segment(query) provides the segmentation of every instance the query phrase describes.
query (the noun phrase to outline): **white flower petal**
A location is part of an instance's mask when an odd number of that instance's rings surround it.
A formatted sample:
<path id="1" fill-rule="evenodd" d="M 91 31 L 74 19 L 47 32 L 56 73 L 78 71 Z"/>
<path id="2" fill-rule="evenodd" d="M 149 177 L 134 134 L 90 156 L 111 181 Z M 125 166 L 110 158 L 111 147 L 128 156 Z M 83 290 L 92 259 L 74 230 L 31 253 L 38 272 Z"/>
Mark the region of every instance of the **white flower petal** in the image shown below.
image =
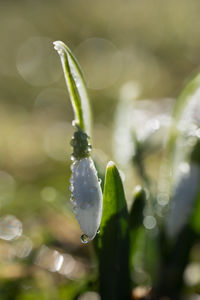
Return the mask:
<path id="1" fill-rule="evenodd" d="M 95 166 L 93 161 L 90 157 L 88 158 L 84 158 L 80 160 L 77 160 L 73 163 L 72 168 L 71 186 L 70 189 L 72 192 L 72 197 L 74 200 L 76 216 L 81 228 L 83 232 L 88 238 L 88 240 L 92 240 L 95 236 L 99 228 L 101 220 L 103 204 L 103 200 L 102 193 Z"/>

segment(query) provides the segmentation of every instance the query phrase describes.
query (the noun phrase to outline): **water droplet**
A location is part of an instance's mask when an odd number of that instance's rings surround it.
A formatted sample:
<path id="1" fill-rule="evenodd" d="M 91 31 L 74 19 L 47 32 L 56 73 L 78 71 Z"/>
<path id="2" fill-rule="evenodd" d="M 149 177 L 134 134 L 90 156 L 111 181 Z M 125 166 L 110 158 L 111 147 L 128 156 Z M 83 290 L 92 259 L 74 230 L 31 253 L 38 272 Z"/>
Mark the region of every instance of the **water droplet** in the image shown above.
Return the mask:
<path id="1" fill-rule="evenodd" d="M 102 182 L 102 181 L 99 177 L 98 180 L 99 184 L 103 183 Z"/>
<path id="2" fill-rule="evenodd" d="M 78 76 L 74 74 L 73 78 L 74 76 L 74 80 L 76 84 L 77 89 L 79 86 L 80 88 L 81 82 L 80 84 L 80 80 Z"/>
<path id="3" fill-rule="evenodd" d="M 63 54 L 64 53 L 60 50 L 58 50 L 58 53 L 61 57 Z"/>
<path id="4" fill-rule="evenodd" d="M 74 187 L 75 186 L 71 185 L 70 184 L 69 189 L 72 193 L 74 191 Z"/>
<path id="5" fill-rule="evenodd" d="M 70 202 L 74 204 L 75 203 L 75 199 L 76 198 L 72 197 L 70 198 Z"/>
<path id="6" fill-rule="evenodd" d="M 100 229 L 98 229 L 97 232 L 97 234 L 100 234 Z"/>
<path id="7" fill-rule="evenodd" d="M 84 235 L 81 235 L 81 241 L 82 243 L 87 244 L 89 242 L 89 238 L 86 234 L 82 234 Z"/>
<path id="8" fill-rule="evenodd" d="M 72 153 L 71 155 L 71 160 L 74 161 L 75 161 L 75 157 Z"/>
<path id="9" fill-rule="evenodd" d="M 75 120 L 72 121 L 72 126 L 76 128 L 77 124 L 77 121 Z"/>

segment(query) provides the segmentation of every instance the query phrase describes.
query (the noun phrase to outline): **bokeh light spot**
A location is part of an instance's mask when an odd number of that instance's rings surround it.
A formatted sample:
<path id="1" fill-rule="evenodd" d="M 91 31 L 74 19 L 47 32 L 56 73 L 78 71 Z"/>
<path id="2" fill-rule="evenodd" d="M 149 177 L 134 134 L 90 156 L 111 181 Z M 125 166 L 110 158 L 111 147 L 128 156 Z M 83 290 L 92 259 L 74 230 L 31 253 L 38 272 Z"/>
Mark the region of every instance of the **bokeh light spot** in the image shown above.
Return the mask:
<path id="1" fill-rule="evenodd" d="M 81 67 L 84 71 L 85 76 L 88 87 L 94 89 L 102 89 L 110 86 L 115 83 L 119 76 L 122 64 L 120 57 L 120 52 L 112 42 L 108 40 L 100 38 L 95 37 L 86 40 L 83 42 L 76 48 L 75 53 L 80 63 Z M 101 75 L 104 74 L 104 76 Z"/>
<path id="2" fill-rule="evenodd" d="M 17 217 L 10 215 L 5 216 L 0 218 L 0 238 L 4 240 L 12 240 L 17 238 L 21 236 L 22 234 L 22 225 L 21 221 L 16 218 Z"/>
<path id="3" fill-rule="evenodd" d="M 61 69 L 58 62 L 55 51 L 53 50 L 52 43 L 53 42 L 50 38 L 44 37 L 31 37 L 24 42 L 21 46 L 18 51 L 16 63 L 18 72 L 23 78 L 27 82 L 34 86 L 43 86 L 48 85 L 53 83 L 59 79 L 61 75 Z"/>

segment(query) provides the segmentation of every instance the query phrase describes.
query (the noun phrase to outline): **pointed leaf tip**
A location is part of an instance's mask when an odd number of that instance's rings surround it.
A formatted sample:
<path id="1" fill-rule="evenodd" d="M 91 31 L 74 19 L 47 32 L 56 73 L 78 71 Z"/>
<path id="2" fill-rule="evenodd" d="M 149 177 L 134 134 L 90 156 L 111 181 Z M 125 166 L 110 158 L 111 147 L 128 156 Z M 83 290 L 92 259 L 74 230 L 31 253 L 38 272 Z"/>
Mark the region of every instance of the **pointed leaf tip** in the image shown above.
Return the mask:
<path id="1" fill-rule="evenodd" d="M 113 161 L 109 161 L 107 165 L 107 168 L 111 168 L 115 167 L 115 163 Z"/>
<path id="2" fill-rule="evenodd" d="M 98 242 L 99 250 L 100 291 L 103 299 L 116 300 L 125 299 L 129 299 L 129 283 L 128 260 L 129 243 L 128 220 L 128 214 L 126 201 L 123 186 L 118 169 L 112 161 L 110 161 L 107 166 L 103 197 L 103 211 L 100 229 L 100 234 Z"/>

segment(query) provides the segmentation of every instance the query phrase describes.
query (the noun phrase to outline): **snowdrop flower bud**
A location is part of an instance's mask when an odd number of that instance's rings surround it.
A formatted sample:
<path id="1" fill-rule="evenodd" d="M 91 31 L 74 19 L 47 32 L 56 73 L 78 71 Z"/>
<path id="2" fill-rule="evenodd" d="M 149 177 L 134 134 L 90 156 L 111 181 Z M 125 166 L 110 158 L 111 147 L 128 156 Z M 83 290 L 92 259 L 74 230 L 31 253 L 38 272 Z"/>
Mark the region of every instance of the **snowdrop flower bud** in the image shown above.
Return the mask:
<path id="1" fill-rule="evenodd" d="M 71 168 L 72 174 L 70 181 L 71 183 L 70 187 L 71 193 L 71 200 L 74 206 L 74 210 L 81 229 L 83 231 L 83 235 L 81 236 L 81 240 L 84 244 L 93 239 L 98 231 L 100 225 L 102 213 L 103 204 L 103 200 L 101 188 L 96 169 L 93 161 L 89 154 L 91 150 L 91 147 L 88 142 L 88 138 L 87 134 L 83 132 L 79 127 L 73 136 L 71 144 L 74 150 L 72 155 L 73 163 Z"/>

